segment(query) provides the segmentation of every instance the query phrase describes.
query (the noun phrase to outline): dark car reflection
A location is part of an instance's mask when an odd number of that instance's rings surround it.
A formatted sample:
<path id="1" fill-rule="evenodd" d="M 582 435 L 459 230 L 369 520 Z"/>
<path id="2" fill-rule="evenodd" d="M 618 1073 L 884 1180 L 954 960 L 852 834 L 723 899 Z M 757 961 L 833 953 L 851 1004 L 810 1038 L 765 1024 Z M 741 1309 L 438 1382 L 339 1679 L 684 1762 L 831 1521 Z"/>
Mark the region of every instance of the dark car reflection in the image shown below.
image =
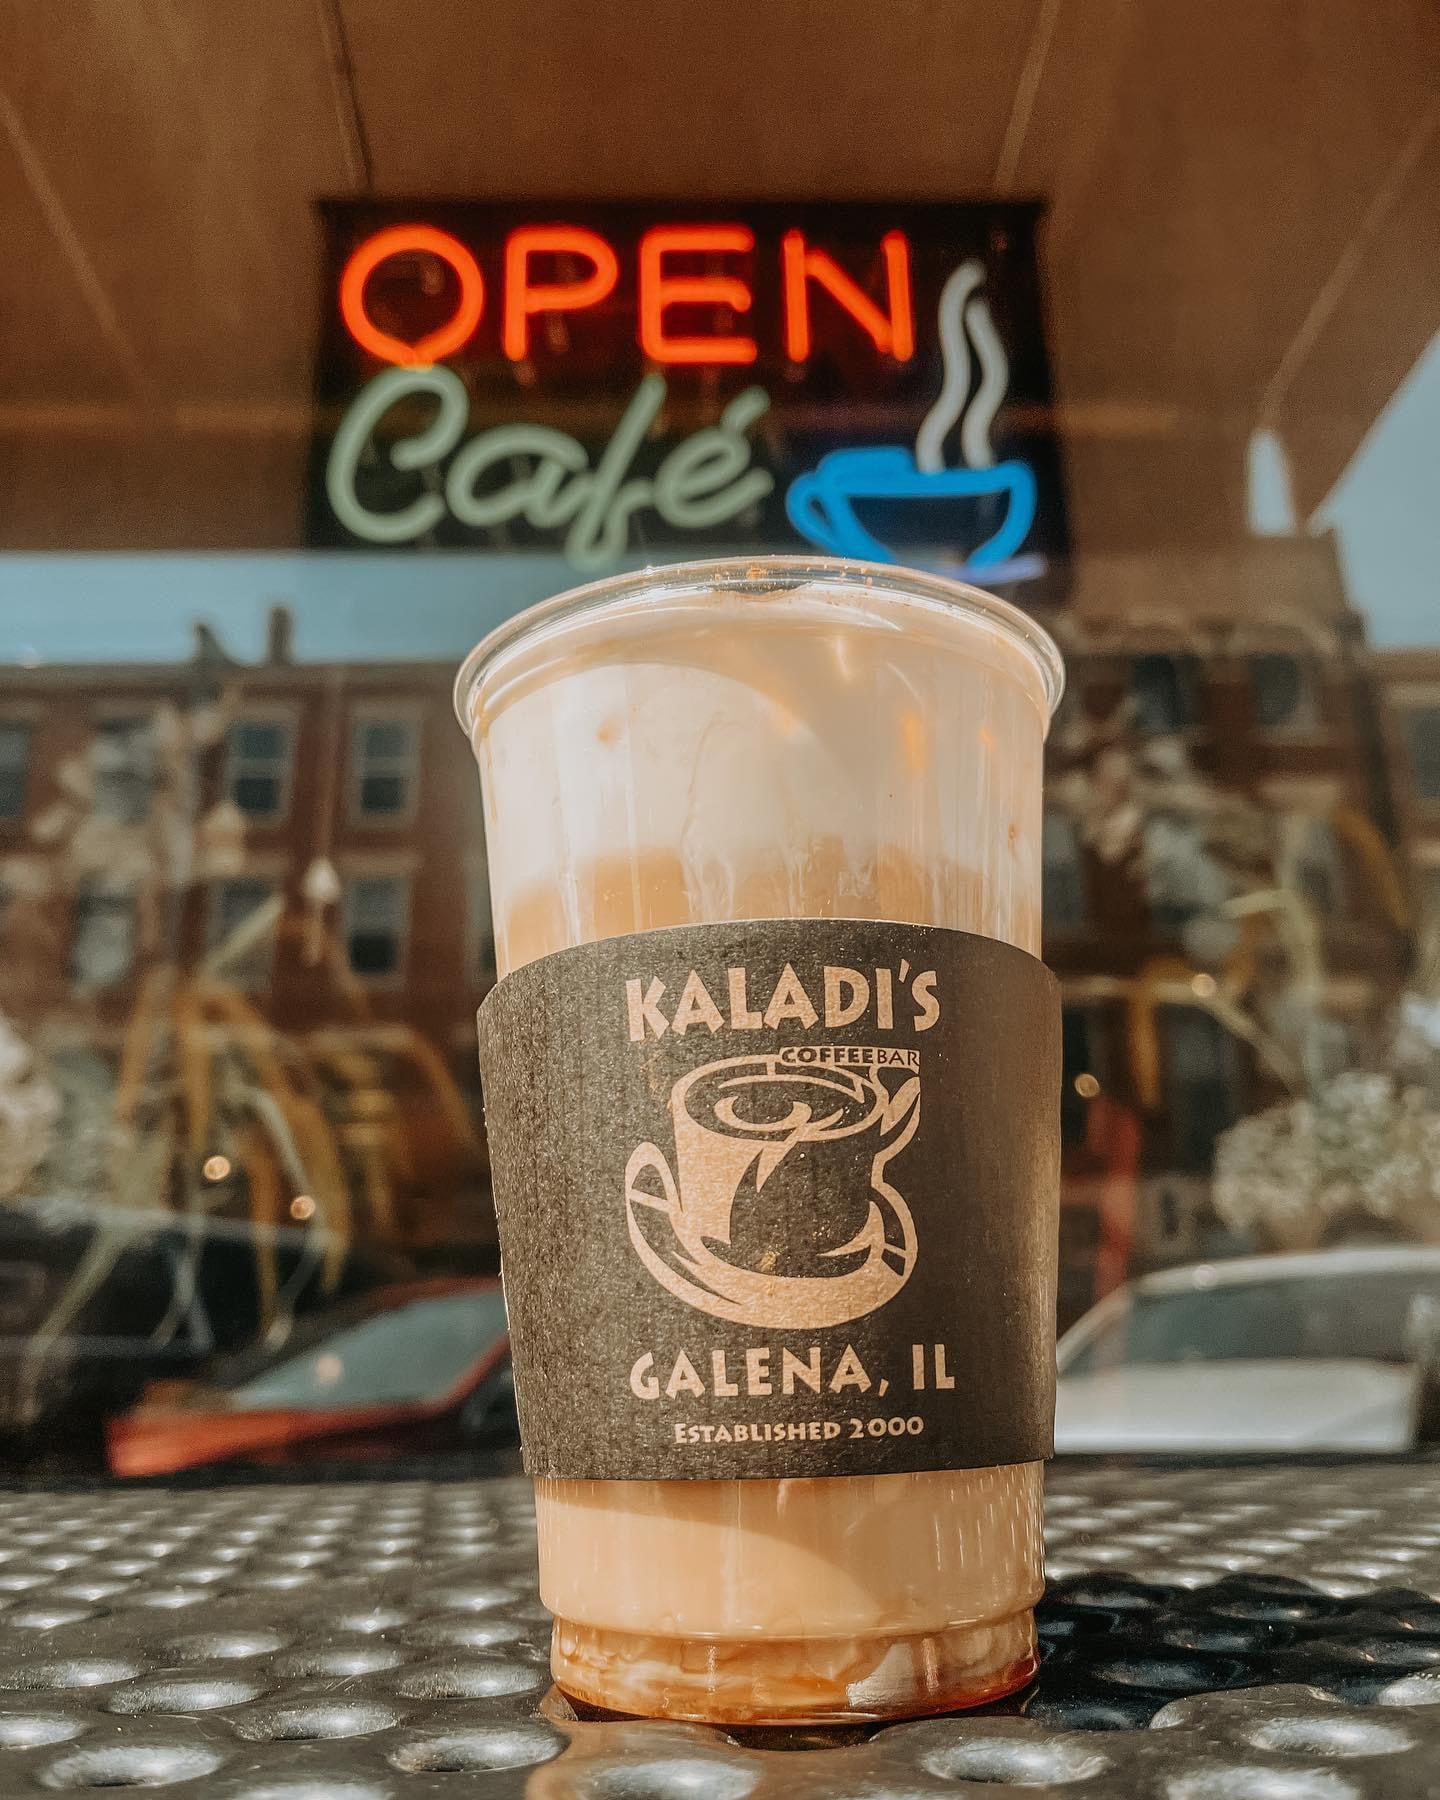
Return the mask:
<path id="1" fill-rule="evenodd" d="M 518 1444 L 505 1307 L 498 1279 L 477 1278 L 413 1283 L 375 1291 L 296 1328 L 285 1346 L 215 1364 L 201 1381 L 154 1383 L 134 1408 L 110 1420 L 105 1434 L 112 1473 L 135 1478 L 204 1467 L 396 1462 L 409 1459 L 504 1455 Z"/>
<path id="2" fill-rule="evenodd" d="M 346 1302 L 349 1297 L 415 1278 L 413 1260 L 382 1245 L 341 1244 L 322 1229 L 73 1203 L 63 1208 L 0 1207 L 0 1466 L 10 1472 L 87 1476 L 104 1466 L 103 1423 L 134 1404 L 149 1382 L 200 1375 L 222 1355 L 235 1353 L 262 1338 L 266 1314 L 257 1271 L 264 1258 L 274 1271 L 274 1326 L 294 1332 L 296 1320 Z M 334 1246 L 340 1250 L 333 1288 L 324 1273 Z"/>

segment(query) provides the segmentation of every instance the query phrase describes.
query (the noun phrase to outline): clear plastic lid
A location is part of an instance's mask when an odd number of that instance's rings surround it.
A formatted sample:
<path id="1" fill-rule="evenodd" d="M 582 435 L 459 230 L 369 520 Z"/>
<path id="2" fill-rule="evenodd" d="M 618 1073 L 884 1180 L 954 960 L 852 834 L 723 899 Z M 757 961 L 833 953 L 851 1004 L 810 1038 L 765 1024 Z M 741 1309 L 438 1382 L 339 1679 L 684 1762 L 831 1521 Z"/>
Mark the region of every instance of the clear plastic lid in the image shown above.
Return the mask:
<path id="1" fill-rule="evenodd" d="M 1027 654 L 1042 685 L 1048 715 L 1053 715 L 1064 689 L 1064 664 L 1054 640 L 1021 608 L 968 584 L 894 565 L 835 558 L 778 555 L 657 565 L 575 588 L 525 610 L 492 631 L 467 656 L 458 673 L 454 691 L 455 712 L 467 734 L 473 729 L 479 686 L 516 651 L 537 652 L 549 639 L 562 639 L 579 620 L 594 621 L 597 614 L 628 612 L 637 601 L 663 603 L 710 595 L 767 598 L 812 586 L 841 596 L 848 591 L 871 598 L 892 594 L 908 603 L 966 616 Z"/>

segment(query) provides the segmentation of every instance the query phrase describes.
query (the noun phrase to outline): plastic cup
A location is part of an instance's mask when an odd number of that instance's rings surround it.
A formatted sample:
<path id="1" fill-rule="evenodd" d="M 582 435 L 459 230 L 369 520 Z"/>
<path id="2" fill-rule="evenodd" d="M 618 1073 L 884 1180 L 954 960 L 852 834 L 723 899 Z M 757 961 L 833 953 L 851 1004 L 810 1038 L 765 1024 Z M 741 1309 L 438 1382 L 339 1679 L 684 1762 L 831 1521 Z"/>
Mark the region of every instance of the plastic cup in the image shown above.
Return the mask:
<path id="1" fill-rule="evenodd" d="M 456 702 L 481 770 L 499 974 L 573 945 L 675 925 L 766 918 L 889 919 L 954 928 L 1040 951 L 1042 742 L 1064 678 L 1054 643 L 1020 610 L 967 586 L 887 566 L 782 557 L 677 565 L 595 583 L 525 612 L 483 641 L 461 669 Z M 714 1722 L 782 1723 L 890 1719 L 979 1704 L 1024 1685 L 1036 1667 L 1033 1607 L 1042 1587 L 1042 1463 L 1006 1467 L 816 1479 L 537 1482 L 541 1595 L 555 1617 L 552 1664 L 557 1685 L 582 1702 L 619 1712 Z"/>

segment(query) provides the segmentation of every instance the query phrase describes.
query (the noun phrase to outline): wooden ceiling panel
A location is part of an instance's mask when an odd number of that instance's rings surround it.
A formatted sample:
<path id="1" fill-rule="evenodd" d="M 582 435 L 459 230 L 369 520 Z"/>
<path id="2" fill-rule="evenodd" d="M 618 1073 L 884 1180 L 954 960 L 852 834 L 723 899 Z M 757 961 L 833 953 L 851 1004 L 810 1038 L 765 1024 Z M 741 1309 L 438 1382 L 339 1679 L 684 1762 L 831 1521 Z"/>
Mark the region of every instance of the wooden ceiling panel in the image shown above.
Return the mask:
<path id="1" fill-rule="evenodd" d="M 485 196 L 568 195 L 774 196 L 963 195 L 989 192 L 1034 24 L 1047 1 L 927 0 L 733 0 L 718 9 L 650 0 L 605 7 L 567 0 L 412 0 L 401 14 L 391 0 L 341 0 L 380 191 Z"/>
<path id="2" fill-rule="evenodd" d="M 125 325 L 154 398 L 291 394 L 307 380 L 315 311 L 313 197 L 324 191 L 343 191 L 351 180 L 318 7 L 291 0 L 228 0 L 222 8 L 173 0 L 71 0 L 44 11 L 44 29 L 28 29 L 7 78 L 11 100 L 108 298 Z"/>
<path id="3" fill-rule="evenodd" d="M 1105 145 L 1119 98 L 1120 83 L 1128 71 L 1127 52 L 1138 18 L 1135 0 L 1086 0 L 1082 8 L 1061 0 L 1048 0 L 1036 19 L 1022 76 L 1026 92 L 1017 93 L 1007 151 L 997 184 L 1008 194 L 1044 197 L 1047 207 L 1047 236 L 1052 243 L 1064 235 L 1070 224 L 1070 208 L 1092 190 L 1095 159 Z"/>
<path id="4" fill-rule="evenodd" d="M 156 429 L 106 434 L 0 433 L 0 491 L 4 496 L 0 548 L 19 551 L 206 550 L 284 548 L 298 542 L 305 477 L 306 441 L 292 436 L 231 438 L 224 435 Z"/>
<path id="5" fill-rule="evenodd" d="M 18 121 L 6 111 L 5 96 L 0 92 L 0 220 L 3 224 L 5 250 L 0 259 L 0 339 L 6 350 L 0 358 L 0 408 L 15 401 L 35 410 L 37 420 L 47 409 L 113 403 L 126 397 L 131 390 L 125 345 L 107 338 L 100 329 L 73 259 L 86 256 L 83 246 L 71 240 L 67 254 L 63 221 L 48 215 L 35 189 L 33 166 L 26 168 L 28 145 L 22 137 L 17 151 Z"/>
<path id="6" fill-rule="evenodd" d="M 364 186 L 367 143 L 378 192 L 505 196 L 1040 195 L 1051 207 L 1042 243 L 1057 388 L 1069 419 L 1089 421 L 1071 440 L 1074 536 L 1083 547 L 1229 537 L 1243 530 L 1243 446 L 1262 416 L 1282 425 L 1307 509 L 1329 486 L 1440 321 L 1440 141 L 1420 135 L 1440 84 L 1440 14 L 1430 0 L 735 0 L 722 10 L 651 0 L 609 8 L 568 0 L 70 0 L 50 6 L 0 0 L 0 331 L 0 477 L 5 542 L 283 543 L 294 536 L 316 314 L 314 198 Z"/>
<path id="7" fill-rule="evenodd" d="M 1440 329 L 1440 117 L 1436 118 L 1395 187 L 1376 207 L 1368 230 L 1357 234 L 1352 255 L 1314 306 L 1311 334 L 1296 347 L 1293 370 L 1275 393 L 1273 418 L 1290 450 L 1297 506 L 1306 516 L 1325 499 L 1364 437 Z M 1440 469 L 1440 446 L 1431 441 L 1431 453 Z"/>
<path id="8" fill-rule="evenodd" d="M 1413 0 L 1377 0 L 1362 11 L 1350 0 L 1311 0 L 1297 7 L 1244 0 L 1185 0 L 1185 4 L 1135 7 L 1118 76 L 1108 93 L 1106 129 L 1093 157 L 1071 170 L 1062 160 L 1034 177 L 1054 195 L 1058 229 L 1050 245 L 1050 283 L 1057 355 L 1067 396 L 1163 400 L 1246 422 L 1434 98 L 1440 67 L 1440 15 Z M 1057 53 L 1046 72 L 1039 105 L 1063 110 L 1075 103 L 1065 57 Z"/>
<path id="9" fill-rule="evenodd" d="M 1072 544 L 1113 552 L 1172 550 L 1191 551 L 1242 538 L 1245 532 L 1245 440 L 1203 421 L 1173 435 L 1140 438 L 1126 435 L 1078 437 L 1064 446 L 1068 518 Z"/>

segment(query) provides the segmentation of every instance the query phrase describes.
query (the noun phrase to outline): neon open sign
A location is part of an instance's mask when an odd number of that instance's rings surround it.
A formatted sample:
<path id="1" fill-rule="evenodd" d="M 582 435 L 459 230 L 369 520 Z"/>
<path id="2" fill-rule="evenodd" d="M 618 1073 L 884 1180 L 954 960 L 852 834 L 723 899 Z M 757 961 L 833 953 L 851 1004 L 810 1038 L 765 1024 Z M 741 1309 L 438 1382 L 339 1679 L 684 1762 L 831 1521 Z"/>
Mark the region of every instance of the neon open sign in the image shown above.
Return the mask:
<path id="1" fill-rule="evenodd" d="M 309 516 L 310 541 L 381 547 L 474 546 L 560 548 L 579 569 L 605 569 L 628 555 L 810 545 L 839 554 L 939 562 L 1007 582 L 1041 577 L 1065 541 L 1034 258 L 1035 207 L 1008 205 L 754 205 L 690 211 L 627 205 L 535 209 L 474 203 L 402 208 L 340 202 L 326 207 L 327 261 Z"/>
<path id="2" fill-rule="evenodd" d="M 339 302 L 346 328 L 357 344 L 382 360 L 409 366 L 432 364 L 466 348 L 482 324 L 486 283 L 476 257 L 453 235 L 427 225 L 394 225 L 372 235 L 351 254 L 340 279 Z M 748 278 L 736 272 L 682 273 L 675 267 L 691 259 L 718 260 L 753 256 L 754 230 L 740 224 L 656 225 L 641 235 L 636 252 L 636 341 L 647 359 L 661 365 L 748 365 L 758 360 L 759 346 L 743 327 L 677 332 L 669 315 L 689 306 L 728 319 L 750 313 L 754 294 Z M 599 232 L 567 225 L 519 226 L 504 239 L 503 321 L 498 343 L 513 364 L 530 360 L 536 319 L 593 310 L 607 300 L 619 283 L 620 263 L 615 249 Z M 902 231 L 886 231 L 879 244 L 885 279 L 884 304 L 878 304 L 826 251 L 808 243 L 802 230 L 790 229 L 780 238 L 785 354 L 792 364 L 805 364 L 812 353 L 811 286 L 817 286 L 870 337 L 878 351 L 904 363 L 916 353 L 908 239 Z M 453 273 L 458 289 L 454 313 L 443 325 L 412 341 L 392 335 L 372 319 L 364 297 L 371 274 L 392 258 L 416 254 L 438 258 Z M 536 269 L 548 262 L 580 270 L 561 279 L 538 279 Z"/>

